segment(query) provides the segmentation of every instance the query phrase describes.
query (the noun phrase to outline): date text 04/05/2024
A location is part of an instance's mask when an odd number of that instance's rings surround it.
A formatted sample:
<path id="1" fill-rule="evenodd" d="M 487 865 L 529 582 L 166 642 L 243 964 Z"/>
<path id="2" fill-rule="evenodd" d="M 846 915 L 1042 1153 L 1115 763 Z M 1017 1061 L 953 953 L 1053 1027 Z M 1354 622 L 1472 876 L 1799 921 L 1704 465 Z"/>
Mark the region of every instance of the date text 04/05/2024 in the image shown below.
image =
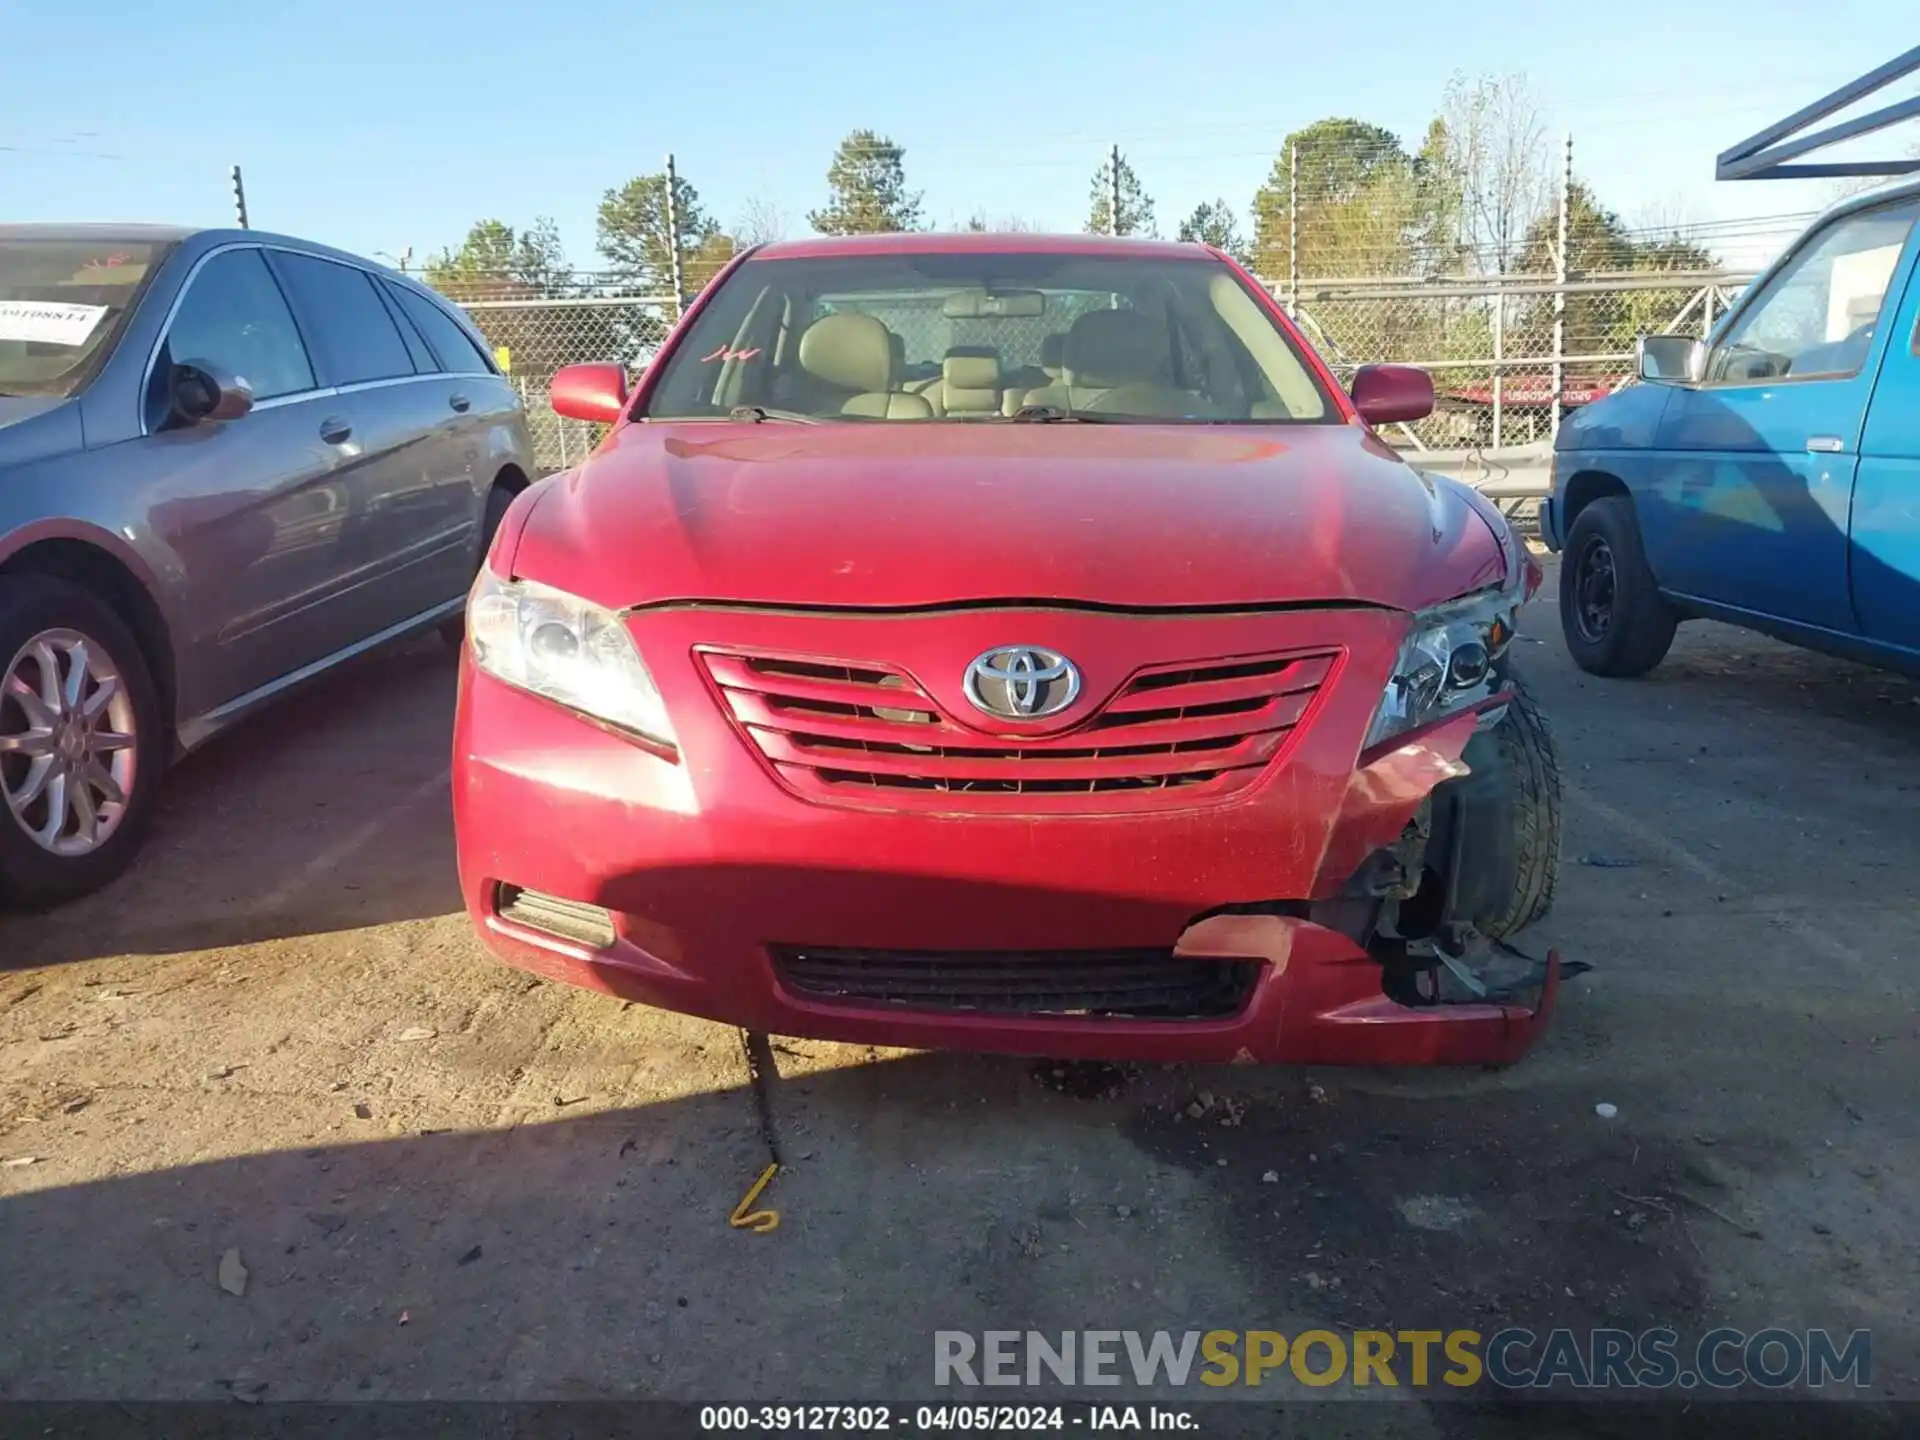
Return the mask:
<path id="1" fill-rule="evenodd" d="M 749 1434 L 841 1431 L 851 1433 L 937 1433 L 951 1431 L 1009 1433 L 1076 1430 L 1127 1434 L 1149 1432 L 1175 1433 L 1197 1431 L 1199 1423 L 1189 1411 L 1152 1405 L 932 1405 L 909 1408 L 884 1405 L 812 1405 L 702 1406 L 699 1417 L 700 1430 Z"/>

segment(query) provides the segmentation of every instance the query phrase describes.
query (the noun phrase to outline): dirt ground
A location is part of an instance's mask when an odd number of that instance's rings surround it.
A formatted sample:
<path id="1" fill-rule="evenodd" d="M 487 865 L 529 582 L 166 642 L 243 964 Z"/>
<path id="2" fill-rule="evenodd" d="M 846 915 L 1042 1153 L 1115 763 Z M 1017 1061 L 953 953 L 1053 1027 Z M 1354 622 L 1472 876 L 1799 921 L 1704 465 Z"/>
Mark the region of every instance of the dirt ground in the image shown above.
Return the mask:
<path id="1" fill-rule="evenodd" d="M 453 666 L 433 642 L 369 660 L 191 760 L 170 780 L 153 845 L 139 868 L 96 902 L 0 927 L 0 1398 L 928 1399 L 935 1329 L 1623 1326 L 1872 1329 L 1875 1395 L 1920 1399 L 1920 1150 L 1915 975 L 1920 972 L 1920 688 L 1710 625 L 1691 627 L 1650 681 L 1596 682 L 1566 660 L 1550 595 L 1533 609 L 1521 661 L 1557 724 L 1571 785 L 1561 900 L 1531 942 L 1592 963 L 1533 1055 L 1504 1073 L 1147 1069 L 1097 1076 L 1033 1063 L 777 1041 L 772 1103 L 789 1166 L 769 1196 L 783 1223 L 769 1236 L 733 1231 L 726 1217 L 764 1161 L 736 1032 L 535 981 L 484 957 L 457 908 L 446 783 Z M 1403 1434 L 1478 1434 L 1459 1405 L 1398 1406 Z M 248 1271 L 242 1296 L 216 1282 L 230 1248 Z"/>

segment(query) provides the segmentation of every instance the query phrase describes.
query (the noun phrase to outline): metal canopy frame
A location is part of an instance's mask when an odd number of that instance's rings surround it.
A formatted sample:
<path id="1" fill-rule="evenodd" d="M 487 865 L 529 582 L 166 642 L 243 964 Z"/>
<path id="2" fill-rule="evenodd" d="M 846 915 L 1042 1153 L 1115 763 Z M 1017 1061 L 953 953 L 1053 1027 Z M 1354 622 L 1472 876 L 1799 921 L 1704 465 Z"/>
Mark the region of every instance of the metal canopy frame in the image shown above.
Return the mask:
<path id="1" fill-rule="evenodd" d="M 1857 161 L 1818 161 L 1790 163 L 1812 152 L 1883 129 L 1920 114 L 1920 96 L 1905 100 L 1806 135 L 1799 132 L 1920 68 L 1919 45 L 1721 153 L 1716 162 L 1717 180 L 1884 177 L 1920 172 L 1920 157 Z"/>

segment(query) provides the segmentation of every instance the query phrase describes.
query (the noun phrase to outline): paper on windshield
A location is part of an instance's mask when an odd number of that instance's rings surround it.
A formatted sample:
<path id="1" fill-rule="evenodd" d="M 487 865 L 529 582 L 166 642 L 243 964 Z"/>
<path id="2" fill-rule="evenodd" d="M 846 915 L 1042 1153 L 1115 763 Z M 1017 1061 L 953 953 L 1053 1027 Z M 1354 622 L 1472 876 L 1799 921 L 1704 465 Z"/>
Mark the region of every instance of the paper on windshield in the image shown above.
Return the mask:
<path id="1" fill-rule="evenodd" d="M 82 346 L 108 312 L 108 306 L 60 302 L 0 300 L 0 341 L 47 343 L 75 347 Z"/>

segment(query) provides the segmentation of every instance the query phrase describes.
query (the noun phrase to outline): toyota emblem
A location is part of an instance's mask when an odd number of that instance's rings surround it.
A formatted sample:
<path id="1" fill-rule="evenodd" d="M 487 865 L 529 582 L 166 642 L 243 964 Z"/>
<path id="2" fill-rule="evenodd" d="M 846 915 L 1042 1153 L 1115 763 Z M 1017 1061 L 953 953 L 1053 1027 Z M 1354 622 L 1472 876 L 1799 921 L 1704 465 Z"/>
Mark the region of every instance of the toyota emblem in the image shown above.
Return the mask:
<path id="1" fill-rule="evenodd" d="M 1042 718 L 1063 711 L 1078 698 L 1082 679 L 1076 666 L 1059 652 L 1039 646 L 1010 646 L 991 650 L 972 660 L 964 675 L 964 690 L 969 701 L 982 712 L 998 718 L 1019 720 Z"/>

